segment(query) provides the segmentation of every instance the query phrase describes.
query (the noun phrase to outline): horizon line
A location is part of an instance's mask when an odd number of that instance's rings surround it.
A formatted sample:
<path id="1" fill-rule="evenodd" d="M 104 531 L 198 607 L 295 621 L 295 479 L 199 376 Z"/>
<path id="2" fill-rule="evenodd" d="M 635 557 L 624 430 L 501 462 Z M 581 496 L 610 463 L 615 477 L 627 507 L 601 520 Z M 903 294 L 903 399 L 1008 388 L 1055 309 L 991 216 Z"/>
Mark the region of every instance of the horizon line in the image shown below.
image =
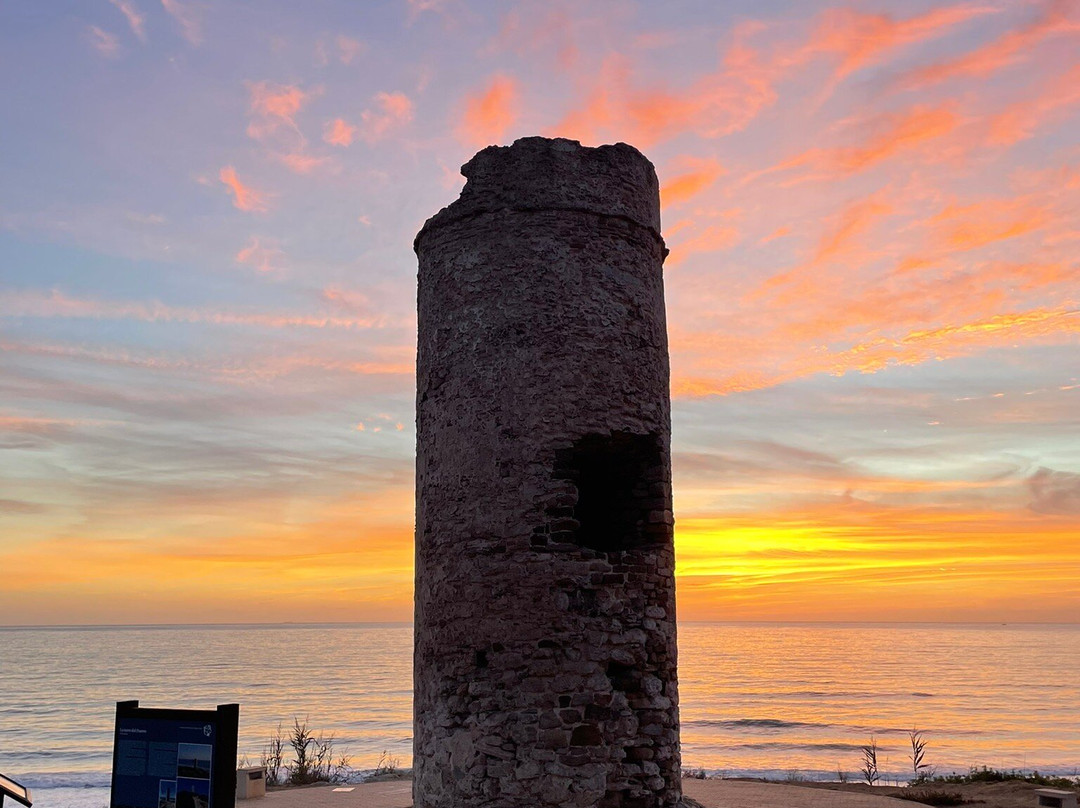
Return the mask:
<path id="1" fill-rule="evenodd" d="M 232 621 L 193 623 L 97 623 L 71 624 L 64 623 L 50 624 L 0 624 L 0 630 L 100 629 L 200 628 L 249 627 L 290 627 L 294 628 L 315 627 L 397 627 L 414 626 L 411 621 L 294 621 L 238 622 Z M 1080 621 L 1013 621 L 991 620 L 917 620 L 899 621 L 877 620 L 856 621 L 852 620 L 681 620 L 676 625 L 824 625 L 847 626 L 877 625 L 902 626 L 1080 626 Z"/>

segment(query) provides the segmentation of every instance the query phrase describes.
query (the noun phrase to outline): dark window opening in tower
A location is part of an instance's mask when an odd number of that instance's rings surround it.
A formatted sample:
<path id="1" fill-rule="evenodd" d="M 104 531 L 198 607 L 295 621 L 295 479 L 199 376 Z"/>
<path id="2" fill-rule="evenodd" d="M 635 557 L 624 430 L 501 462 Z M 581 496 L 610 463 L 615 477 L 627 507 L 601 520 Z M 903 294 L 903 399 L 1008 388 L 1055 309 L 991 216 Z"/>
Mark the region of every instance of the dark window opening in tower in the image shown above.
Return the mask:
<path id="1" fill-rule="evenodd" d="M 573 520 L 579 524 L 574 531 L 574 542 L 581 546 L 606 553 L 644 549 L 669 540 L 670 526 L 664 512 L 666 508 L 666 480 L 658 435 L 615 432 L 609 435 L 588 433 L 568 448 L 557 453 L 554 477 L 572 482 L 578 491 L 577 501 L 573 509 Z"/>

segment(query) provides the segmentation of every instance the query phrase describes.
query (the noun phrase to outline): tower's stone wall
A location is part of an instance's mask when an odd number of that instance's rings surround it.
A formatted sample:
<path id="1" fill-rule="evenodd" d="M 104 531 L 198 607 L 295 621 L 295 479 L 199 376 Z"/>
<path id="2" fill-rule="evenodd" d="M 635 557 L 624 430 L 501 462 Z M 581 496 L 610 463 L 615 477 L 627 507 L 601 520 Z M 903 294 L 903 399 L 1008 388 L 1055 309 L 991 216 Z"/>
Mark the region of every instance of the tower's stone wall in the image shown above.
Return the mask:
<path id="1" fill-rule="evenodd" d="M 472 806 L 595 806 L 615 808 L 674 806 L 681 798 L 670 460 L 669 372 L 662 276 L 665 248 L 660 234 L 658 184 L 653 167 L 638 151 L 624 144 L 587 149 L 572 141 L 529 138 L 479 152 L 462 170 L 468 181 L 459 199 L 427 222 L 415 240 L 419 263 L 418 424 L 414 691 L 414 798 L 417 808 Z"/>

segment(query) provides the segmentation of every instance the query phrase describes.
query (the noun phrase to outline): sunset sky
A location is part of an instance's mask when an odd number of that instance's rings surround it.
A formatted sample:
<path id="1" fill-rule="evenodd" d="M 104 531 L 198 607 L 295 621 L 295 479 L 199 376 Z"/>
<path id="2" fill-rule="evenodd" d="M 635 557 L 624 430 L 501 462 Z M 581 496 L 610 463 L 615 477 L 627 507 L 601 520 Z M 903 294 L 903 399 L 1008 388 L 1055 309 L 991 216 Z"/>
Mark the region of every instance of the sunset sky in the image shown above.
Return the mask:
<path id="1" fill-rule="evenodd" d="M 411 240 L 426 218 L 458 196 L 461 164 L 480 148 L 535 134 L 638 146 L 661 177 L 672 368 L 674 473 L 680 619 L 1080 621 L 1080 0 L 665 2 L 525 2 L 286 0 L 11 0 L 0 7 L 0 624 L 389 620 L 411 619 L 416 263 Z"/>

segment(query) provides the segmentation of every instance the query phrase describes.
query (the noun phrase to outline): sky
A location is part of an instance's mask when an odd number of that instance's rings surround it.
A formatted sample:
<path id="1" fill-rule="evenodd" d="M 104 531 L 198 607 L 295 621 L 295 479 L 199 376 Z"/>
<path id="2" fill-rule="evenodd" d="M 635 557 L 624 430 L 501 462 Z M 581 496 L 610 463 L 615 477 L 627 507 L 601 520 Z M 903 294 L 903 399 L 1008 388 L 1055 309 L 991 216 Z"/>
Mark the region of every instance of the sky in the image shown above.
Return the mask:
<path id="1" fill-rule="evenodd" d="M 16 624 L 411 620 L 416 262 L 411 241 L 425 219 L 458 196 L 461 165 L 481 148 L 536 134 L 636 146 L 656 164 L 661 186 L 673 405 L 673 457 L 680 620 L 1080 621 L 1080 0 L 970 0 L 559 2 L 188 0 L 11 0 L 0 7 L 0 623 Z"/>

